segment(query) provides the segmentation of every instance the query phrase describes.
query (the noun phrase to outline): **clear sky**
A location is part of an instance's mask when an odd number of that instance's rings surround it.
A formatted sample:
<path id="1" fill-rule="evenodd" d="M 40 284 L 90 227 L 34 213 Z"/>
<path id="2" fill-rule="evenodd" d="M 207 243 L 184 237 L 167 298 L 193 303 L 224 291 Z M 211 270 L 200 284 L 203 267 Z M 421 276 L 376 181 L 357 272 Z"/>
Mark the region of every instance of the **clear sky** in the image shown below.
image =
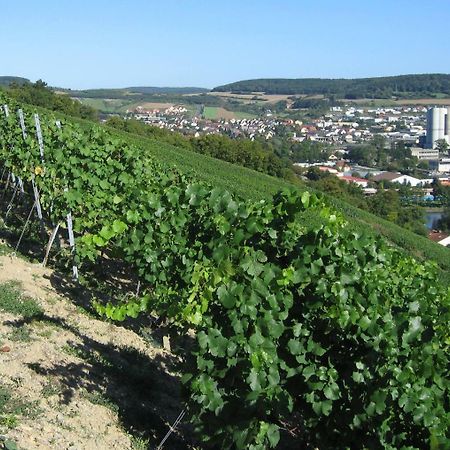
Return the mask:
<path id="1" fill-rule="evenodd" d="M 450 0 L 184 0 L 70 0 L 28 0 L 14 1 L 0 0 L 0 75 L 18 75 L 34 80 L 41 78 L 54 86 L 77 88 L 141 86 L 188 86 L 211 87 L 243 79 L 273 77 L 299 78 L 304 77 L 357 77 L 420 73 L 450 73 Z"/>

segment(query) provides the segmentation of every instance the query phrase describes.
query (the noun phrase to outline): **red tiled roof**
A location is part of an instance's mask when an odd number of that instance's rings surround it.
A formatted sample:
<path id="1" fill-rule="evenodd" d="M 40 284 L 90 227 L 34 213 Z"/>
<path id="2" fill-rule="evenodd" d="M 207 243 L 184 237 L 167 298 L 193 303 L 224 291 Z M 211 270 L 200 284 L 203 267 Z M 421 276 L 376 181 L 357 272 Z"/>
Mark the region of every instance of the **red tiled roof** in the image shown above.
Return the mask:
<path id="1" fill-rule="evenodd" d="M 387 181 L 391 181 L 402 176 L 400 173 L 385 172 L 383 173 L 382 173 L 373 177 L 372 180 L 375 181 L 380 181 L 384 180 Z"/>
<path id="2" fill-rule="evenodd" d="M 448 237 L 449 235 L 436 230 L 433 230 L 429 232 L 428 237 L 435 242 L 438 242 Z"/>
<path id="3" fill-rule="evenodd" d="M 367 179 L 359 178 L 360 177 L 347 176 L 343 176 L 339 178 L 343 179 L 341 180 L 352 182 L 362 182 L 367 183 L 368 181 Z"/>

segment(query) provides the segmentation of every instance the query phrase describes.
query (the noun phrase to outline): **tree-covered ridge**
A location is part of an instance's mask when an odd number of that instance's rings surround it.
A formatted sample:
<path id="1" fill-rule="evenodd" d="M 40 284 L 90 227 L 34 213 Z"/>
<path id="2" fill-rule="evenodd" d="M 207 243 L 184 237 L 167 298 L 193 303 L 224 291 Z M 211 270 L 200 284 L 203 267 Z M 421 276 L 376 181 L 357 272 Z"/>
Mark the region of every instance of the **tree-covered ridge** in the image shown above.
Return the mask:
<path id="1" fill-rule="evenodd" d="M 235 82 L 214 88 L 213 92 L 231 91 L 236 92 L 265 92 L 266 94 L 305 95 L 319 94 L 326 95 L 334 95 L 345 98 L 387 98 L 393 96 L 422 95 L 429 95 L 437 93 L 450 94 L 450 74 L 415 74 L 413 75 L 406 75 L 383 77 L 352 79 L 324 79 L 318 78 L 280 79 L 258 79 Z"/>
<path id="2" fill-rule="evenodd" d="M 57 94 L 46 86 L 48 84 L 41 80 L 32 83 L 28 81 L 21 83 L 14 80 L 6 87 L 9 96 L 17 101 L 45 108 L 54 111 L 58 111 L 71 116 L 94 120 L 97 120 L 97 111 L 89 106 L 81 104 L 80 102 L 72 99 L 66 95 Z"/>
<path id="3" fill-rule="evenodd" d="M 8 86 L 13 83 L 20 84 L 25 84 L 30 83 L 30 80 L 22 77 L 12 76 L 0 76 L 0 86 Z"/>
<path id="4" fill-rule="evenodd" d="M 139 94 L 146 95 L 146 94 L 153 95 L 173 95 L 196 94 L 203 94 L 210 90 L 206 88 L 196 87 L 165 87 L 143 86 L 136 86 L 138 87 L 115 88 L 110 88 L 88 89 L 83 90 L 61 89 L 74 97 L 103 98 L 120 98 L 139 95 Z"/>

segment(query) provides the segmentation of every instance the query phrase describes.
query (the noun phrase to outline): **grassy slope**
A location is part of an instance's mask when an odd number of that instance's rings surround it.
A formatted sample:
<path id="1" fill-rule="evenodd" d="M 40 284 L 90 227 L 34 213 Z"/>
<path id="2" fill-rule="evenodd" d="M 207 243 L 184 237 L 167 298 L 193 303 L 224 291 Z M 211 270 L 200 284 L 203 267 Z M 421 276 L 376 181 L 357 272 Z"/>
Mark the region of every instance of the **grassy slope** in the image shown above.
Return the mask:
<path id="1" fill-rule="evenodd" d="M 124 138 L 140 147 L 147 153 L 151 154 L 162 162 L 177 166 L 181 171 L 192 173 L 196 178 L 200 178 L 216 186 L 221 186 L 245 198 L 260 199 L 269 197 L 279 190 L 293 185 L 285 181 L 216 159 L 201 155 L 149 139 L 124 133 L 118 133 Z M 450 285 L 450 250 L 418 235 L 351 205 L 337 198 L 330 199 L 331 203 L 347 217 L 354 228 L 360 232 L 369 232 L 383 236 L 395 245 L 403 249 L 416 258 L 436 261 L 442 269 L 442 276 Z M 306 189 L 306 187 L 296 187 L 301 190 Z"/>
<path id="2" fill-rule="evenodd" d="M 257 200 L 269 197 L 281 189 L 294 186 L 288 182 L 239 166 L 163 143 L 156 140 L 110 129 L 112 133 L 141 148 L 143 153 L 152 155 L 163 164 L 175 166 L 184 173 L 189 174 L 200 180 L 204 180 L 214 186 L 220 186 L 242 197 Z M 354 229 L 359 232 L 367 232 L 385 237 L 391 243 L 404 250 L 409 254 L 419 259 L 435 261 L 441 269 L 442 279 L 446 284 L 450 285 L 450 250 L 431 241 L 370 213 L 359 209 L 337 198 L 330 199 L 331 203 L 346 216 Z M 65 119 L 75 121 L 85 128 L 92 126 L 92 122 L 79 119 L 67 118 Z M 301 190 L 307 187 L 296 187 Z"/>

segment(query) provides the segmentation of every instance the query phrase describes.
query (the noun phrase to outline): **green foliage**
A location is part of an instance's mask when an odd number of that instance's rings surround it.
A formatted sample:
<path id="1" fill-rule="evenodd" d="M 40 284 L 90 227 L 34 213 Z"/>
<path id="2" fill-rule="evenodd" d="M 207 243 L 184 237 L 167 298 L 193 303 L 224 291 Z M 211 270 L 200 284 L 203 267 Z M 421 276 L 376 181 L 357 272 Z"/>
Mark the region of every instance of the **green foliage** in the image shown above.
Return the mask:
<path id="1" fill-rule="evenodd" d="M 124 120 L 117 117 L 113 117 L 107 120 L 107 125 L 120 130 L 149 137 L 156 138 L 160 141 L 202 154 L 252 169 L 256 171 L 279 177 L 286 177 L 286 172 L 290 172 L 289 164 L 283 161 L 267 146 L 258 141 L 252 141 L 248 139 L 231 139 L 222 135 L 207 135 L 196 138 L 188 138 L 179 133 L 173 132 L 156 127 L 147 125 L 142 122 L 135 120 Z"/>
<path id="2" fill-rule="evenodd" d="M 236 82 L 214 88 L 213 92 L 229 91 L 242 93 L 261 92 L 268 94 L 279 94 L 292 95 L 298 94 L 311 95 L 315 94 L 332 95 L 349 99 L 362 97 L 369 98 L 389 98 L 394 95 L 402 97 L 408 94 L 417 95 L 428 95 L 436 93 L 443 93 L 450 94 L 450 75 L 444 74 L 421 74 L 419 75 L 407 75 L 386 77 L 351 79 L 321 79 L 317 78 L 291 79 L 257 79 Z"/>
<path id="3" fill-rule="evenodd" d="M 299 142 L 291 144 L 289 150 L 289 155 L 291 160 L 295 162 L 306 162 L 311 163 L 322 162 L 327 161 L 332 152 L 331 147 L 317 142 L 306 140 L 308 141 Z"/>
<path id="4" fill-rule="evenodd" d="M 0 310 L 16 315 L 20 315 L 28 319 L 39 318 L 44 312 L 34 299 L 24 296 L 19 285 L 13 282 L 8 282 L 6 283 L 0 284 Z"/>
<path id="5" fill-rule="evenodd" d="M 139 149 L 97 127 L 85 131 L 67 122 L 59 130 L 50 119 L 42 121 L 45 143 L 45 168 L 41 164 L 29 114 L 25 116 L 29 137 L 24 141 L 14 114 L 0 122 L 1 156 L 7 167 L 28 182 L 34 174 L 45 209 L 54 223 L 73 211 L 79 262 L 97 262 L 102 251 L 124 259 L 137 273 L 142 283 L 140 295 L 118 304 L 96 305 L 99 312 L 118 321 L 152 311 L 182 328 L 195 330 L 196 345 L 184 378 L 189 401 L 189 413 L 203 440 L 214 448 L 263 449 L 294 441 L 292 448 L 353 448 L 356 441 L 361 448 L 424 448 L 448 438 L 448 359 L 450 340 L 448 333 L 450 290 L 439 285 L 434 265 L 419 263 L 375 239 L 354 232 L 341 217 L 317 195 L 287 189 L 266 200 L 243 201 L 219 187 L 212 188 L 141 155 Z M 298 430 L 288 439 L 285 428 Z"/>
<path id="6" fill-rule="evenodd" d="M 221 448 L 269 448 L 278 442 L 278 426 L 301 429 L 296 438 L 296 448 L 347 448 L 357 442 L 360 447 L 381 448 L 427 448 L 432 438 L 445 442 L 450 417 L 445 402 L 449 386 L 446 376 L 449 341 L 448 329 L 450 291 L 436 287 L 432 267 L 420 265 L 374 240 L 354 234 L 315 198 L 285 192 L 275 199 L 273 207 L 262 212 L 259 219 L 265 226 L 254 230 L 255 238 L 246 237 L 238 248 L 233 248 L 235 225 L 229 233 L 227 254 L 234 270 L 226 277 L 212 269 L 208 278 L 209 311 L 199 329 L 195 369 L 185 380 L 189 382 L 197 405 L 193 407 L 198 426 L 209 438 L 213 446 L 219 443 Z M 309 207 L 321 214 L 323 224 L 312 231 L 301 225 L 302 212 Z"/>
<path id="7" fill-rule="evenodd" d="M 438 223 L 438 228 L 444 231 L 449 232 L 450 230 L 450 207 L 447 207 L 444 211 L 444 212 Z"/>
<path id="8" fill-rule="evenodd" d="M 23 102 L 56 111 L 60 111 L 71 116 L 95 120 L 97 117 L 97 111 L 72 99 L 67 95 L 63 94 L 57 94 L 47 87 L 47 84 L 40 79 L 35 83 L 18 83 L 14 82 L 9 85 L 8 94 L 18 102 Z"/>
<path id="9" fill-rule="evenodd" d="M 329 99 L 311 98 L 300 98 L 295 100 L 292 104 L 291 109 L 306 109 L 325 110 L 329 110 L 330 104 Z"/>

